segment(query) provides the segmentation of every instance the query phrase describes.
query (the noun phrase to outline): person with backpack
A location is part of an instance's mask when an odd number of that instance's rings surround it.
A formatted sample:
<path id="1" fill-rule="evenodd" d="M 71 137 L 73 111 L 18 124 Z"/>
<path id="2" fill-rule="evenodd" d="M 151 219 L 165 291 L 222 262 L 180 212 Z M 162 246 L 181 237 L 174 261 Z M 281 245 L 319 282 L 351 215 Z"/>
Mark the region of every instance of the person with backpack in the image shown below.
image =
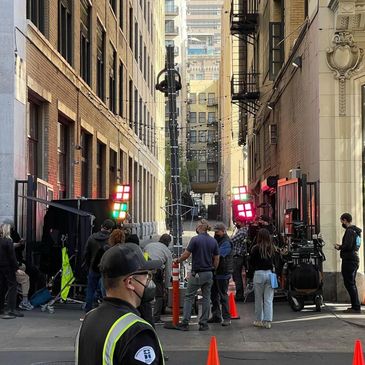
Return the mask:
<path id="1" fill-rule="evenodd" d="M 352 216 L 348 213 L 343 213 L 340 218 L 342 226 L 345 230 L 341 245 L 335 244 L 334 248 L 340 251 L 340 256 L 342 260 L 341 271 L 343 278 L 345 287 L 350 297 L 351 303 L 351 307 L 343 311 L 345 313 L 361 313 L 361 307 L 356 284 L 356 276 L 359 265 L 359 257 L 358 253 L 361 243 L 361 229 L 354 225 L 352 225 Z"/>

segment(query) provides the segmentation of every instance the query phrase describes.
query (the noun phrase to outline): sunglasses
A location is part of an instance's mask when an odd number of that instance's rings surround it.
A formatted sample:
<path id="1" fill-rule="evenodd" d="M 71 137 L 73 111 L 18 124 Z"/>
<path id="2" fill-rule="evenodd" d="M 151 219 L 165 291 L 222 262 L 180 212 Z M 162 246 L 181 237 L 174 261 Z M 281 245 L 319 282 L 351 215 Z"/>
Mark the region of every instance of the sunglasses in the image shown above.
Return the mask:
<path id="1" fill-rule="evenodd" d="M 149 283 L 152 279 L 153 275 L 151 271 L 146 271 L 148 270 L 144 271 L 134 272 L 128 275 L 128 277 L 130 277 L 134 278 L 134 276 L 140 275 L 142 276 L 147 275 L 147 283 Z M 127 279 L 126 277 L 125 281 Z"/>

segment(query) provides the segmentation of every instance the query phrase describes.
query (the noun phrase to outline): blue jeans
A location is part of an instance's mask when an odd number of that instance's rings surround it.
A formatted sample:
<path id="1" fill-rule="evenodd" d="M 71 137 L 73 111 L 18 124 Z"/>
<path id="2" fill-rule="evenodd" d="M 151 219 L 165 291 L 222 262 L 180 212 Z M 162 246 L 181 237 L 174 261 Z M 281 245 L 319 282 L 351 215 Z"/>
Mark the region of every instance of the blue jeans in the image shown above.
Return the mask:
<path id="1" fill-rule="evenodd" d="M 100 273 L 97 273 L 93 271 L 89 271 L 88 275 L 87 284 L 86 300 L 85 307 L 85 311 L 86 313 L 90 311 L 92 309 L 95 295 L 97 289 L 99 284 L 100 277 L 101 277 Z"/>
<path id="2" fill-rule="evenodd" d="M 196 274 L 196 276 L 189 279 L 184 300 L 183 317 L 182 323 L 187 324 L 189 323 L 191 317 L 192 307 L 196 294 L 199 288 L 201 288 L 203 298 L 202 301 L 202 313 L 199 320 L 199 324 L 206 324 L 209 317 L 210 307 L 210 301 L 211 289 L 213 281 L 213 274 L 210 270 L 209 272 L 200 272 Z"/>
<path id="3" fill-rule="evenodd" d="M 257 270 L 254 274 L 253 282 L 254 286 L 255 302 L 255 315 L 257 321 L 272 321 L 273 315 L 273 307 L 274 289 L 271 288 L 271 283 L 270 276 L 271 270 Z"/>

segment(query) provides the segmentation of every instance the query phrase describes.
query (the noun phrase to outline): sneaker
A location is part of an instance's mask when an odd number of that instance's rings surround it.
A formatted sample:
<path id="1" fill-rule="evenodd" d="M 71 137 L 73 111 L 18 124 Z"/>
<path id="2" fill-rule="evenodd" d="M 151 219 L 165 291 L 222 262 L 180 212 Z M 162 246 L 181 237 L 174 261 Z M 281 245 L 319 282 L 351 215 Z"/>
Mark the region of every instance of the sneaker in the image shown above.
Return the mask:
<path id="1" fill-rule="evenodd" d="M 262 329 L 263 325 L 263 322 L 261 321 L 257 321 L 257 320 L 253 322 L 253 326 L 257 327 L 261 327 Z"/>
<path id="2" fill-rule="evenodd" d="M 15 310 L 7 313 L 11 316 L 20 317 L 24 317 L 24 313 L 23 315 L 20 311 L 16 310 Z"/>
<path id="3" fill-rule="evenodd" d="M 269 321 L 264 321 L 263 323 L 263 327 L 267 329 L 271 329 L 271 322 Z"/>
<path id="4" fill-rule="evenodd" d="M 176 329 L 183 331 L 189 331 L 189 324 L 183 323 L 178 323 L 176 327 Z"/>
<path id="5" fill-rule="evenodd" d="M 208 324 L 199 324 L 199 331 L 205 331 L 209 330 L 209 328 Z"/>
<path id="6" fill-rule="evenodd" d="M 207 323 L 220 323 L 222 322 L 221 318 L 215 317 L 210 317 L 212 318 L 208 319 Z"/>
<path id="7" fill-rule="evenodd" d="M 222 326 L 230 326 L 231 324 L 231 320 L 229 319 L 224 319 L 222 323 Z"/>
<path id="8" fill-rule="evenodd" d="M 4 313 L 6 314 L 3 314 L 1 318 L 4 319 L 12 319 L 16 318 L 16 316 L 9 313 Z"/>
<path id="9" fill-rule="evenodd" d="M 34 309 L 34 308 L 29 302 L 23 303 L 25 302 L 21 302 L 19 305 L 19 307 L 20 309 L 29 311 Z"/>
<path id="10" fill-rule="evenodd" d="M 342 311 L 342 313 L 353 314 L 361 314 L 361 309 L 347 308 L 347 309 Z"/>

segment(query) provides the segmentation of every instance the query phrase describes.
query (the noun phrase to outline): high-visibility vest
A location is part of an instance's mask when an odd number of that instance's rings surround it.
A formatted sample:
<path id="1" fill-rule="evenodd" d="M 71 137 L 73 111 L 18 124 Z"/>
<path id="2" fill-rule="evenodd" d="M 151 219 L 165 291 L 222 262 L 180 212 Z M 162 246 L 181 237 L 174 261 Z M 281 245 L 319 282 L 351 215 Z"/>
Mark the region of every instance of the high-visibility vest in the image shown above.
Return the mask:
<path id="1" fill-rule="evenodd" d="M 142 323 L 147 325 L 155 332 L 153 328 L 150 324 L 133 313 L 127 313 L 114 322 L 109 331 L 106 337 L 103 348 L 102 361 L 102 365 L 113 365 L 113 361 L 114 353 L 117 343 L 122 337 L 124 333 L 136 323 Z M 78 364 L 78 354 L 79 338 L 81 327 L 77 334 L 76 341 L 76 350 L 75 348 L 76 365 Z M 164 360 L 162 347 L 156 333 L 156 337 L 158 341 L 161 353 L 163 364 L 165 364 Z"/>

